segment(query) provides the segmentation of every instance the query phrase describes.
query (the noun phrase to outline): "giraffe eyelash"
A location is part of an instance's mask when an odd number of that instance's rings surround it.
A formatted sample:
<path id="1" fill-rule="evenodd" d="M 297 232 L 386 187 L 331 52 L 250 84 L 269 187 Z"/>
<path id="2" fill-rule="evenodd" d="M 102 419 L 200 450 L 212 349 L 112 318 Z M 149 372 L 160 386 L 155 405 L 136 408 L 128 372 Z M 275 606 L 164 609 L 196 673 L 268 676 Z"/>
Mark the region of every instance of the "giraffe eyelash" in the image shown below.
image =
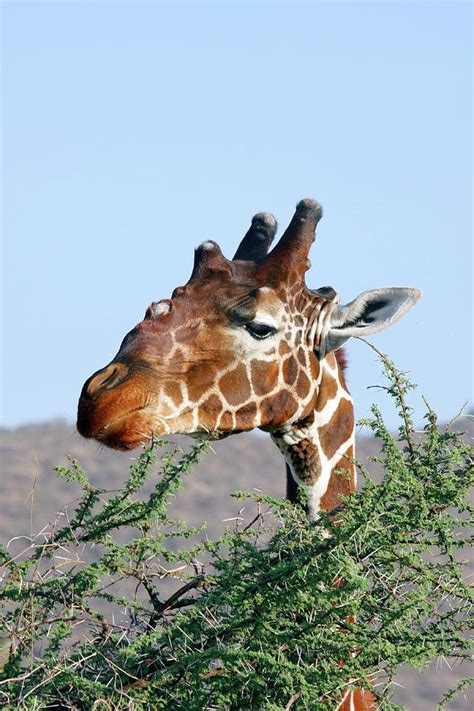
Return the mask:
<path id="1" fill-rule="evenodd" d="M 244 327 L 249 334 L 256 340 L 263 340 L 275 334 L 278 330 L 273 326 L 265 323 L 253 321 L 255 322 L 246 323 Z"/>
<path id="2" fill-rule="evenodd" d="M 228 312 L 228 316 L 231 321 L 232 322 L 237 325 L 244 325 L 248 322 L 252 321 L 255 317 L 256 307 L 255 299 L 247 297 L 232 305 Z"/>

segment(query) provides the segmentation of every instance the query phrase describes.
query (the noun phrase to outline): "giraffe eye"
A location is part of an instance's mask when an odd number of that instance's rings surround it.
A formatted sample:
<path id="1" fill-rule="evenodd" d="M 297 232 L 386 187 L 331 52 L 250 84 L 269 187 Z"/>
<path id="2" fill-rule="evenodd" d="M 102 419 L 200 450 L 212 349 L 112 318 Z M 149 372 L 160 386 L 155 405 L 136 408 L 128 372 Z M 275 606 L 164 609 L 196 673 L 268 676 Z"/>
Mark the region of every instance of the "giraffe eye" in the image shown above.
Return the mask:
<path id="1" fill-rule="evenodd" d="M 263 323 L 256 322 L 246 323 L 245 328 L 250 335 L 255 339 L 262 340 L 267 338 L 277 332 L 276 328 L 270 325 Z"/>

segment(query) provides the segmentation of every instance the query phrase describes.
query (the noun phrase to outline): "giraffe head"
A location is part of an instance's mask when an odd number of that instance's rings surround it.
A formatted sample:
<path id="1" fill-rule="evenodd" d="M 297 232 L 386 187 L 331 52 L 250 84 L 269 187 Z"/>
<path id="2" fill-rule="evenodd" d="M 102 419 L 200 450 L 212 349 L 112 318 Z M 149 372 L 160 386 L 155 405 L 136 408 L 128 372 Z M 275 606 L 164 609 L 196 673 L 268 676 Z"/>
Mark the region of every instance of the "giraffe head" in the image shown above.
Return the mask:
<path id="1" fill-rule="evenodd" d="M 308 255 L 322 211 L 318 202 L 307 199 L 299 203 L 291 223 L 275 247 L 267 253 L 276 231 L 276 220 L 266 213 L 256 215 L 233 260 L 226 259 L 215 242 L 205 242 L 196 249 L 193 272 L 187 284 L 175 289 L 171 298 L 150 304 L 142 320 L 124 339 L 117 354 L 110 364 L 93 374 L 84 384 L 79 403 L 77 428 L 82 435 L 96 439 L 113 448 L 127 450 L 138 446 L 154 434 L 209 432 L 217 437 L 258 427 L 271 431 L 304 418 L 314 407 L 320 381 L 321 362 L 352 336 L 367 335 L 386 327 L 402 316 L 419 298 L 421 292 L 412 288 L 381 288 L 365 292 L 346 306 L 340 305 L 337 292 L 329 286 L 316 291 L 306 288 L 304 275 L 310 265 Z"/>

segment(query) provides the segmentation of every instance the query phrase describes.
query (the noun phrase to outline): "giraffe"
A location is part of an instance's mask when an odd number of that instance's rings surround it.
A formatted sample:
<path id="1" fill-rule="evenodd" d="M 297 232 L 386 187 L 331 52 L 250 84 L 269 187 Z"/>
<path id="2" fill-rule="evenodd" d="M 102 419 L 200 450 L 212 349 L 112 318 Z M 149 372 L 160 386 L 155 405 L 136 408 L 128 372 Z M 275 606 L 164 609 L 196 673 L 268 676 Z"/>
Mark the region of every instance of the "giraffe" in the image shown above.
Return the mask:
<path id="1" fill-rule="evenodd" d="M 267 213 L 256 214 L 232 261 L 225 258 L 216 242 L 206 241 L 196 249 L 193 271 L 187 285 L 176 287 L 171 298 L 150 304 L 143 319 L 124 339 L 115 358 L 86 381 L 79 400 L 77 428 L 81 434 L 116 449 L 129 450 L 141 445 L 151 435 L 208 433 L 217 438 L 257 428 L 268 432 L 285 457 L 288 472 L 287 497 L 295 501 L 297 484 L 309 487 L 309 517 L 314 518 L 319 510 L 333 510 L 342 496 L 355 490 L 353 403 L 344 379 L 345 357 L 341 347 L 350 337 L 370 335 L 389 326 L 406 313 L 418 300 L 422 292 L 412 287 L 377 288 L 366 291 L 346 305 L 340 305 L 338 293 L 330 286 L 312 290 L 306 287 L 304 275 L 310 264 L 308 256 L 323 209 L 315 200 L 301 200 L 289 226 L 275 247 L 268 253 L 278 227 L 275 218 Z M 348 477 L 334 474 L 342 469 L 348 471 Z"/>
<path id="2" fill-rule="evenodd" d="M 278 228 L 275 218 L 266 212 L 255 215 L 232 260 L 225 258 L 216 242 L 206 241 L 196 249 L 192 274 L 186 285 L 177 287 L 170 298 L 150 304 L 142 321 L 125 337 L 114 360 L 87 379 L 79 399 L 77 427 L 80 434 L 119 450 L 130 450 L 143 444 L 152 434 L 160 436 L 175 433 L 194 435 L 205 432 L 216 439 L 255 428 L 268 432 L 284 456 L 287 470 L 287 497 L 295 502 L 298 486 L 308 487 L 308 517 L 316 519 L 320 510 L 333 511 L 343 497 L 356 489 L 354 457 L 354 406 L 344 378 L 345 358 L 342 347 L 349 338 L 369 335 L 386 328 L 403 316 L 420 299 L 421 291 L 411 287 L 386 287 L 367 290 L 346 305 L 341 304 L 337 291 L 331 287 L 308 289 L 304 276 L 310 265 L 308 256 L 322 212 L 319 202 L 306 198 L 298 203 L 292 220 L 275 247 L 269 251 Z M 337 708 L 341 711 L 355 711 L 374 708 L 370 693 L 357 689 L 346 694 Z"/>

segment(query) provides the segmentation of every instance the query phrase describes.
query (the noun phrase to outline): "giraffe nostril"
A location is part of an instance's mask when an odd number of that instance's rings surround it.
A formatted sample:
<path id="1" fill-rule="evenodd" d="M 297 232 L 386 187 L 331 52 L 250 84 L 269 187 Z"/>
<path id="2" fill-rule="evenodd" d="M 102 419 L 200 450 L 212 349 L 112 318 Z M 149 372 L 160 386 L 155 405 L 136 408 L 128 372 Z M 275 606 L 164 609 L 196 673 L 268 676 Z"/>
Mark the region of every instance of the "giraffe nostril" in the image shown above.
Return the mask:
<path id="1" fill-rule="evenodd" d="M 106 389 L 111 389 L 122 383 L 128 373 L 128 367 L 121 363 L 112 363 L 91 377 L 86 386 L 86 393 L 90 396 L 94 396 L 100 391 Z"/>

